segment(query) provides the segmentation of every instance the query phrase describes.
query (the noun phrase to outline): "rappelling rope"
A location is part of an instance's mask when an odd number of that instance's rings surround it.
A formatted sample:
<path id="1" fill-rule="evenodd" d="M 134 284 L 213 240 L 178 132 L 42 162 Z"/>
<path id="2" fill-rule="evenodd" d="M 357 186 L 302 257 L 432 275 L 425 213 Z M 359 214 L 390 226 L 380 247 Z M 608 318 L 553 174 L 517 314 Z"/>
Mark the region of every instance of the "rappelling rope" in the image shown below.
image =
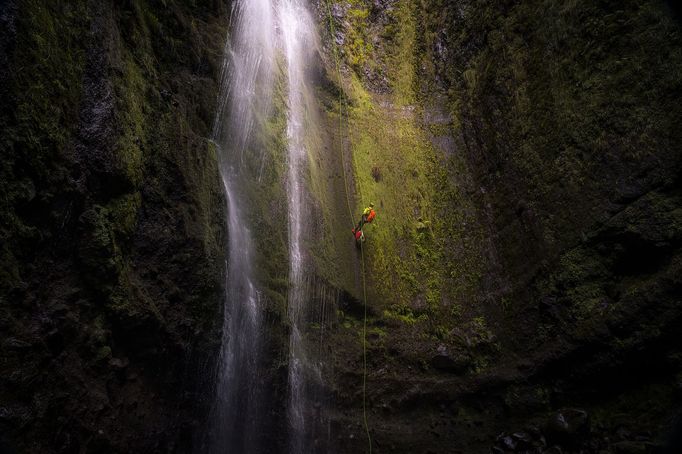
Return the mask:
<path id="1" fill-rule="evenodd" d="M 372 454 L 372 443 L 369 428 L 367 414 L 366 384 L 367 380 L 367 344 L 366 340 L 367 322 L 367 299 L 365 271 L 364 248 L 361 241 L 360 245 L 361 255 L 361 269 L 363 293 L 363 303 L 364 311 L 362 344 L 363 350 L 363 368 L 362 391 L 363 420 L 368 442 L 369 454 Z M 344 158 L 343 133 L 343 111 L 348 112 L 348 104 L 342 91 L 339 96 L 339 137 L 342 145 L 340 149 L 342 173 L 343 175 L 345 195 L 351 225 L 355 226 L 353 212 L 351 208 Z M 335 29 L 329 0 L 326 1 L 329 24 L 331 41 L 339 85 L 342 87 L 343 82 L 339 60 L 338 50 L 335 41 Z M 347 128 L 348 133 L 349 143 L 352 143 L 350 135 L 350 128 Z M 343 100 L 344 109 L 340 108 Z"/>
<path id="2" fill-rule="evenodd" d="M 363 328 L 363 419 L 368 440 L 369 454 L 371 454 L 372 450 L 371 436 L 369 429 L 367 416 L 366 395 L 367 362 L 367 344 L 366 340 L 367 320 L 367 297 L 366 292 L 365 271 L 364 248 L 361 242 L 360 249 L 361 247 L 361 252 L 362 274 L 364 311 Z"/>

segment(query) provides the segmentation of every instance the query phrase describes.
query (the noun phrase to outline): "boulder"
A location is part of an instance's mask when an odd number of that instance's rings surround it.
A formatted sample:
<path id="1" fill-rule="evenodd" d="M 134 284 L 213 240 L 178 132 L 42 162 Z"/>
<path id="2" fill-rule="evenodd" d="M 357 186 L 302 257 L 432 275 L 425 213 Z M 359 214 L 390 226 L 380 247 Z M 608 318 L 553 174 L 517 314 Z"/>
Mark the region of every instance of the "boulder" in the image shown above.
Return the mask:
<path id="1" fill-rule="evenodd" d="M 589 422 L 589 418 L 587 412 L 581 409 L 570 408 L 566 408 L 558 411 L 550 416 L 545 426 L 545 430 L 547 435 L 550 440 L 562 442 L 578 442 L 590 431 Z"/>

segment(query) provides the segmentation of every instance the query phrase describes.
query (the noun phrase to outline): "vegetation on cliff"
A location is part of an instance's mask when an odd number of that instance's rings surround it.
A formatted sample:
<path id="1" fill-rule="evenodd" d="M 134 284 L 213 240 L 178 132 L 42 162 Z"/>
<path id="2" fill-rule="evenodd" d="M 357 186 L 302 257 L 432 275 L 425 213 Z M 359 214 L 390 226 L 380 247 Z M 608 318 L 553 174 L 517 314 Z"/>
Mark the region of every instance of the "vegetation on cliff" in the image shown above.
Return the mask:
<path id="1" fill-rule="evenodd" d="M 308 163 L 305 227 L 311 314 L 306 332 L 334 403 L 326 410 L 339 452 L 361 452 L 366 446 L 362 425 L 363 379 L 367 379 L 367 410 L 375 447 L 392 452 L 499 452 L 522 451 L 645 452 L 660 448 L 680 402 L 682 234 L 681 152 L 682 38 L 679 17 L 662 1 L 317 0 L 313 4 L 319 26 L 319 59 L 306 66 L 312 83 L 306 120 Z M 21 452 L 188 452 L 210 404 L 212 368 L 219 345 L 225 271 L 225 204 L 215 148 L 210 140 L 229 5 L 220 1 L 138 0 L 111 2 L 9 0 L 0 7 L 0 381 L 0 435 Z M 242 163 L 251 179 L 240 188 L 250 203 L 247 226 L 255 241 L 257 278 L 267 319 L 265 379 L 272 384 L 267 438 L 284 446 L 288 327 L 286 301 L 288 282 L 286 187 L 287 108 L 285 67 L 279 55 L 269 114 L 256 120 L 261 133 Z M 350 231 L 369 201 L 377 208 L 376 222 L 366 227 L 362 252 L 355 247 Z"/>
<path id="2" fill-rule="evenodd" d="M 224 204 L 215 153 L 208 144 L 227 14 L 226 6 L 167 1 L 162 8 L 154 2 L 40 2 L 27 0 L 3 2 L 0 138 L 0 205 L 2 373 L 0 392 L 0 432 L 21 452 L 137 452 L 143 450 L 185 450 L 191 443 L 192 421 L 207 413 L 205 399 L 210 393 L 203 380 L 218 344 L 224 271 Z"/>
<path id="3" fill-rule="evenodd" d="M 661 2 L 463 2 L 358 1 L 329 3 L 319 2 L 320 21 L 325 24 L 327 71 L 349 102 L 327 105 L 330 117 L 343 116 L 354 166 L 352 194 L 356 213 L 371 200 L 379 205 L 376 224 L 367 228 L 365 251 L 369 283 L 369 398 L 377 444 L 397 451 L 429 447 L 437 452 L 454 443 L 476 452 L 512 424 L 539 426 L 563 405 L 580 405 L 596 411 L 594 432 L 583 437 L 583 446 L 610 448 L 601 437 L 612 437 L 623 423 L 629 431 L 646 430 L 663 437 L 675 405 L 669 400 L 676 386 L 680 345 L 670 337 L 681 316 L 675 302 L 679 288 L 679 208 L 680 132 L 673 124 L 680 115 L 680 24 Z M 358 422 L 355 449 L 362 449 L 358 396 L 362 371 L 361 311 L 343 312 L 335 339 L 338 394 L 347 418 Z M 646 404 L 629 397 L 638 393 L 659 399 L 660 411 L 626 423 L 614 415 Z M 616 390 L 608 386 L 624 370 L 650 360 L 652 374 L 635 375 Z M 336 46 L 343 60 L 340 80 L 332 57 Z M 474 424 L 488 436 L 474 436 L 458 430 Z M 391 436 L 398 432 L 411 434 L 398 444 Z M 592 382 L 587 378 L 598 370 L 603 378 Z M 589 393 L 605 393 L 598 403 Z M 571 364 L 585 370 L 569 374 Z M 506 426 L 495 420 L 505 414 Z M 415 431 L 415 417 L 424 420 Z"/>

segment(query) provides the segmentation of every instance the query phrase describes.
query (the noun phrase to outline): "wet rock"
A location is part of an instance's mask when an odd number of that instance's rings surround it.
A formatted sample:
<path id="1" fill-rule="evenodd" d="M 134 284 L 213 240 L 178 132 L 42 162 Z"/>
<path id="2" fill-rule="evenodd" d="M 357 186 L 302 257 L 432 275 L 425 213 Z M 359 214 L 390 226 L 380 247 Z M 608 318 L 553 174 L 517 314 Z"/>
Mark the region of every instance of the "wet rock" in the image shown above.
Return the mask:
<path id="1" fill-rule="evenodd" d="M 529 428 L 531 429 L 510 433 L 503 433 L 498 436 L 494 447 L 499 451 L 492 451 L 494 452 L 540 452 L 541 449 L 546 446 L 545 438 L 539 430 L 535 428 Z"/>
<path id="2" fill-rule="evenodd" d="M 344 18 L 346 14 L 346 9 L 343 5 L 338 3 L 334 3 L 331 8 L 331 13 L 334 18 L 339 20 Z"/>
<path id="3" fill-rule="evenodd" d="M 580 409 L 566 408 L 554 413 L 547 422 L 546 427 L 546 433 L 550 439 L 559 441 L 574 442 L 580 441 L 583 435 L 589 433 L 589 420 L 587 412 Z"/>
<path id="4" fill-rule="evenodd" d="M 337 46 L 343 46 L 345 42 L 345 33 L 338 31 L 335 36 L 335 42 Z"/>
<path id="5" fill-rule="evenodd" d="M 514 441 L 519 449 L 525 449 L 532 448 L 534 444 L 533 437 L 529 433 L 523 432 L 516 432 L 511 435 L 511 437 Z"/>
<path id="6" fill-rule="evenodd" d="M 502 436 L 498 438 L 498 443 L 503 449 L 511 451 L 515 451 L 517 447 L 517 443 L 515 439 L 511 436 L 507 435 Z"/>

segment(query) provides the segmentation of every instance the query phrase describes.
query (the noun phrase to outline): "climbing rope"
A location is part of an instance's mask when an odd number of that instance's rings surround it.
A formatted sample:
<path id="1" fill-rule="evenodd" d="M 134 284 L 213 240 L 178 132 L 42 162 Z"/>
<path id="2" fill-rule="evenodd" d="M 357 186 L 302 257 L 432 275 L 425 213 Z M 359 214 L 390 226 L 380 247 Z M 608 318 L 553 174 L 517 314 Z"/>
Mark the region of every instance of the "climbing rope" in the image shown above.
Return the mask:
<path id="1" fill-rule="evenodd" d="M 368 442 L 369 454 L 372 454 L 372 443 L 369 428 L 367 414 L 366 384 L 367 380 L 367 344 L 366 340 L 367 322 L 367 299 L 365 271 L 364 246 L 360 242 L 361 258 L 361 272 L 362 278 L 364 315 L 362 336 L 363 358 L 362 399 L 363 413 L 363 420 Z M 343 112 L 348 113 L 348 107 L 346 99 L 342 92 L 339 96 L 339 136 L 342 145 L 340 149 L 342 173 L 344 182 L 345 195 L 351 226 L 355 227 L 353 212 L 351 208 L 344 158 L 343 133 Z M 338 49 L 335 42 L 335 29 L 329 0 L 327 0 L 326 4 L 328 16 L 331 41 L 339 85 L 342 85 L 343 82 L 339 60 Z M 350 128 L 347 128 L 349 142 L 352 143 L 350 135 Z M 341 108 L 342 100 L 344 108 Z"/>
<path id="2" fill-rule="evenodd" d="M 371 436 L 369 430 L 367 415 L 366 396 L 367 361 L 366 333 L 367 327 L 367 297 L 366 292 L 365 271 L 364 248 L 361 242 L 361 253 L 362 275 L 364 316 L 363 323 L 363 418 L 369 446 L 369 454 L 371 454 L 372 450 Z"/>

